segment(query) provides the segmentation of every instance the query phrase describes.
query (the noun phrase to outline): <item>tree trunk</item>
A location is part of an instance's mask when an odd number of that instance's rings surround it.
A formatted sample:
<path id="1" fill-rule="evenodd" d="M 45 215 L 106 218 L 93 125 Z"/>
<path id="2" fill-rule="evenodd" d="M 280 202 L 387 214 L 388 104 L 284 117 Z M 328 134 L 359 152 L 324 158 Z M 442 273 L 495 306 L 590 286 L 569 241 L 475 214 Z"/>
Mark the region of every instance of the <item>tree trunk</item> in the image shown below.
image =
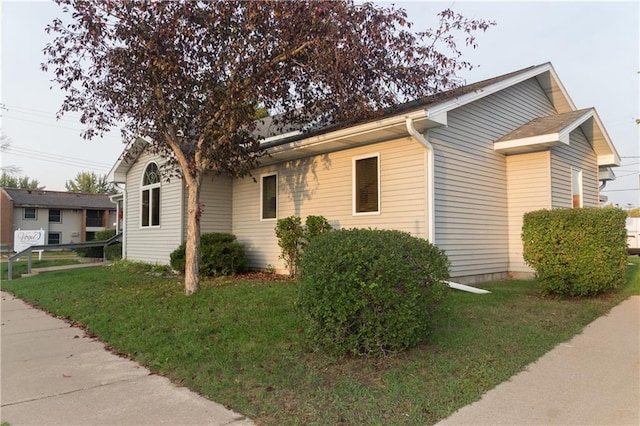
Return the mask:
<path id="1" fill-rule="evenodd" d="M 190 295 L 200 290 L 199 271 L 200 247 L 200 216 L 201 214 L 199 201 L 202 179 L 195 178 L 192 184 L 187 183 L 188 198 L 187 203 L 187 224 L 186 247 L 185 253 L 186 257 L 185 270 L 185 291 L 186 295 Z"/>

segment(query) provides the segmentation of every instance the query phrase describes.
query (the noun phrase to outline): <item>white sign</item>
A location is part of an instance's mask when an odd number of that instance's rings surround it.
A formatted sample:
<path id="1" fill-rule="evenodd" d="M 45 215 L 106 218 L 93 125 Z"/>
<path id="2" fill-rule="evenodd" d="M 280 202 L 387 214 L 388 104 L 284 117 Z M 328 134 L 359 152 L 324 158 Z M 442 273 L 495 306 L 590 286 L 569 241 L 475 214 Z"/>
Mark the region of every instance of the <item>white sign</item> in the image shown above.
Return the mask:
<path id="1" fill-rule="evenodd" d="M 18 230 L 14 232 L 14 251 L 19 252 L 31 246 L 38 245 L 45 245 L 45 234 L 44 230 Z"/>

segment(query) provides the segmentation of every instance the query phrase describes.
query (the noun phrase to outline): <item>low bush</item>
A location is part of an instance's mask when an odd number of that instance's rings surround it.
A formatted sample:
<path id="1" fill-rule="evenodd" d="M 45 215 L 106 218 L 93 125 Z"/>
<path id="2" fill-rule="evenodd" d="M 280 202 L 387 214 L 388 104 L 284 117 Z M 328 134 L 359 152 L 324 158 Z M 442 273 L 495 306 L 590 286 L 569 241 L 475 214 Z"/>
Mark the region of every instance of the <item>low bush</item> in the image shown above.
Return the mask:
<path id="1" fill-rule="evenodd" d="M 80 257 L 93 258 L 103 258 L 103 247 L 90 247 L 88 248 L 80 248 L 75 251 Z M 116 231 L 114 227 L 100 231 L 96 232 L 93 241 L 103 241 L 108 240 L 116 235 Z M 113 248 L 111 251 L 106 251 L 109 253 L 113 252 Z M 107 260 L 111 260 L 108 256 Z M 104 253 L 105 255 L 108 253 Z M 121 248 L 120 251 L 121 254 Z"/>
<path id="2" fill-rule="evenodd" d="M 322 216 L 315 216 L 311 215 L 306 218 L 304 227 L 302 225 L 300 217 L 292 216 L 277 220 L 275 231 L 278 240 L 278 244 L 281 249 L 281 256 L 289 270 L 289 275 L 293 278 L 297 276 L 299 259 L 301 253 L 310 240 L 323 233 L 333 229 L 327 220 Z"/>
<path id="3" fill-rule="evenodd" d="M 425 240 L 397 231 L 362 229 L 353 229 L 324 233 L 312 239 L 301 257 L 299 287 L 299 306 L 305 321 L 306 332 L 312 346 L 338 354 L 367 355 L 378 355 L 398 351 L 417 344 L 427 337 L 431 316 L 444 297 L 446 289 L 445 281 L 449 276 L 449 262 L 443 251 Z"/>
<path id="4" fill-rule="evenodd" d="M 626 232 L 625 225 L 626 213 L 619 209 L 581 208 L 583 209 L 560 209 L 529 212 L 524 215 L 522 232 L 524 260 L 535 270 L 536 277 L 544 294 L 567 297 L 584 296 L 592 296 L 612 290 L 624 283 L 626 270 Z"/>
<path id="5" fill-rule="evenodd" d="M 233 275 L 247 270 L 247 260 L 245 256 L 243 248 L 236 240 L 234 235 L 226 233 L 206 233 L 201 235 L 200 248 L 200 256 L 199 269 L 201 275 L 206 276 Z M 170 254 L 170 263 L 172 268 L 177 271 L 184 273 L 185 269 L 186 256 L 185 254 L 186 244 L 184 243 Z"/>
<path id="6" fill-rule="evenodd" d="M 122 258 L 122 243 L 115 243 L 113 244 L 108 246 L 104 248 L 104 256 L 108 261 L 121 260 Z"/>

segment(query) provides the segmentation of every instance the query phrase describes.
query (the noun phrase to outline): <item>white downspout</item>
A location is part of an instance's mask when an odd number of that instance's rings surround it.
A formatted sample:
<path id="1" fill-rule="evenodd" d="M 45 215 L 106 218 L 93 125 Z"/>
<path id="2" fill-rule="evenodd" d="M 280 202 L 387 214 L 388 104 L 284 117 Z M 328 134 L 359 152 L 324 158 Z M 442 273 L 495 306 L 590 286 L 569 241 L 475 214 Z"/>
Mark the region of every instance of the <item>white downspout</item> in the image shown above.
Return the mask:
<path id="1" fill-rule="evenodd" d="M 427 222 L 428 229 L 427 234 L 428 241 L 432 244 L 435 244 L 435 210 L 434 205 L 435 201 L 434 190 L 435 187 L 434 182 L 435 175 L 434 164 L 434 152 L 433 147 L 424 136 L 415 129 L 412 118 L 406 118 L 406 125 L 409 135 L 414 138 L 425 147 L 427 154 Z M 451 288 L 473 293 L 478 294 L 485 294 L 490 293 L 489 291 L 465 285 L 447 281 L 447 285 Z"/>
<path id="2" fill-rule="evenodd" d="M 406 118 L 406 125 L 409 135 L 414 138 L 425 147 L 427 154 L 427 216 L 426 220 L 427 226 L 427 239 L 431 244 L 435 244 L 435 230 L 434 187 L 434 179 L 435 175 L 434 168 L 434 154 L 432 145 L 428 142 L 426 138 L 415 129 L 412 118 Z"/>

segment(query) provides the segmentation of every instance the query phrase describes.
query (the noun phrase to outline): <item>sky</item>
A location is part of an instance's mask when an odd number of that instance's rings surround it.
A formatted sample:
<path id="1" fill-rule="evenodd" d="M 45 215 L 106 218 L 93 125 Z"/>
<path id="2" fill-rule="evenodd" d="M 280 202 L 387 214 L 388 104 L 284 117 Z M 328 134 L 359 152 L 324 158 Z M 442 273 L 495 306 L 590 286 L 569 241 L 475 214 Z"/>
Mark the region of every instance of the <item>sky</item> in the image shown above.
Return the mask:
<path id="1" fill-rule="evenodd" d="M 475 49 L 463 48 L 464 58 L 477 67 L 461 74 L 468 84 L 534 65 L 551 62 L 577 108 L 595 107 L 622 159 L 621 167 L 614 169 L 617 179 L 608 184 L 602 194 L 619 207 L 640 206 L 640 127 L 635 121 L 640 115 L 640 1 L 615 2 L 518 2 L 514 1 L 494 2 L 479 1 L 447 2 L 401 1 L 394 4 L 405 9 L 416 30 L 437 26 L 436 13 L 449 7 L 469 18 L 478 18 L 496 21 L 497 25 L 477 37 L 479 46 Z M 43 29 L 55 17 L 61 15 L 59 6 L 43 1 L 14 1 L 0 0 L 1 29 L 0 36 L 0 130 L 11 142 L 10 149 L 0 153 L 2 166 L 18 166 L 22 174 L 37 180 L 49 190 L 65 190 L 65 181 L 73 179 L 79 171 L 93 171 L 100 174 L 107 173 L 125 148 L 117 130 L 103 138 L 87 141 L 79 137 L 81 126 L 77 114 L 69 114 L 57 121 L 55 117 L 65 93 L 50 85 L 51 76 L 41 70 L 40 65 L 44 60 L 42 49 L 50 39 Z M 381 5 L 388 6 L 392 3 L 377 1 Z"/>

